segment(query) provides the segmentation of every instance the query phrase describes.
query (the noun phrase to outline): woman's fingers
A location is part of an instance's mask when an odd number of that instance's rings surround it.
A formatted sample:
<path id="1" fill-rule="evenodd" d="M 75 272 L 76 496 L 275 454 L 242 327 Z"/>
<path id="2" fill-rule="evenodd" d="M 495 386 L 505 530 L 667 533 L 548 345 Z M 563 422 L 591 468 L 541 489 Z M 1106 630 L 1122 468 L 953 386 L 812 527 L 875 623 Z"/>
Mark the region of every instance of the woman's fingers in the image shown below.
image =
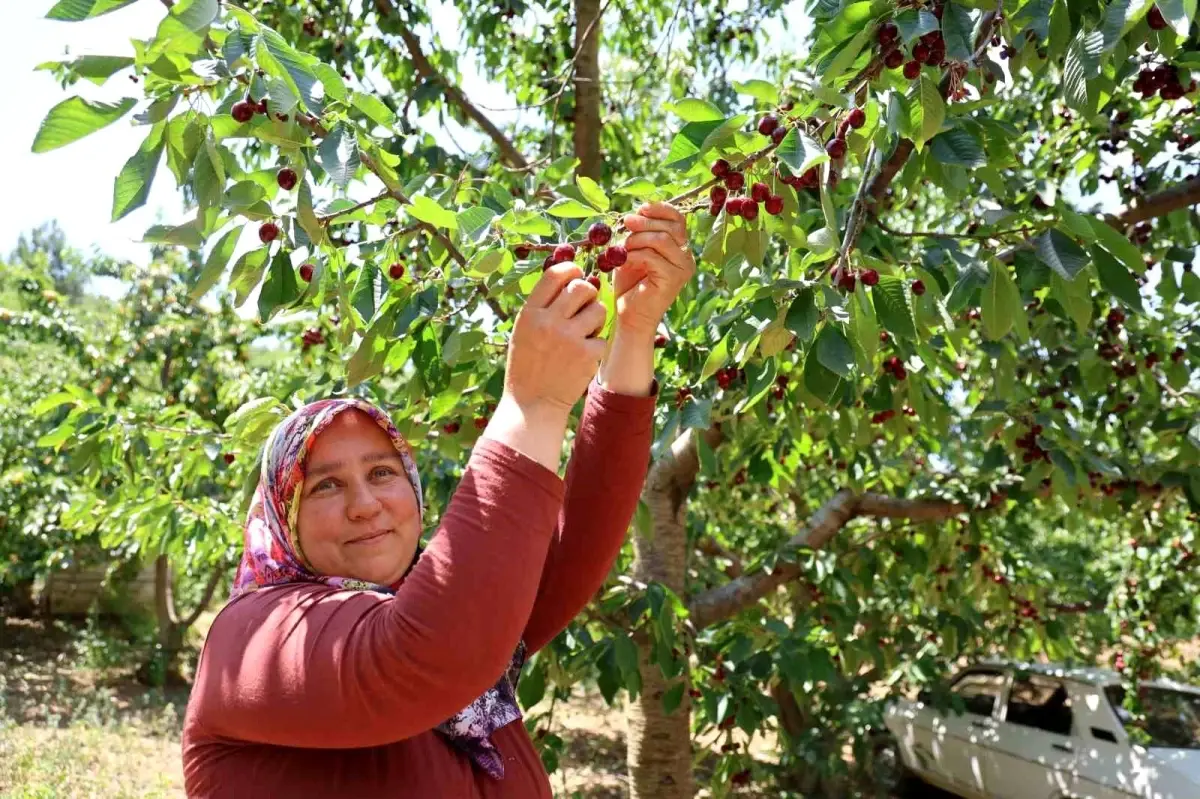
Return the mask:
<path id="1" fill-rule="evenodd" d="M 562 318 L 570 319 L 589 303 L 594 302 L 598 295 L 597 289 L 585 280 L 577 278 L 570 281 L 562 290 L 549 306 L 549 310 Z"/>
<path id="2" fill-rule="evenodd" d="M 684 247 L 688 243 L 686 221 L 681 213 L 673 206 L 667 203 L 649 203 L 640 207 L 637 213 L 624 215 L 623 221 L 626 228 L 631 233 L 635 233 L 655 231 L 669 234 L 677 246 Z"/>
<path id="3" fill-rule="evenodd" d="M 553 265 L 544 271 L 542 276 L 534 287 L 525 304 L 535 308 L 544 308 L 548 307 L 557 300 L 563 290 L 574 280 L 582 278 L 583 274 L 582 269 L 573 262 L 565 262 Z"/>
<path id="4" fill-rule="evenodd" d="M 687 270 L 691 255 L 681 247 L 677 243 L 670 233 L 663 231 L 648 231 L 635 233 L 627 237 L 624 245 L 631 258 L 638 250 L 647 249 L 652 249 L 664 258 L 671 267 L 682 270 Z"/>
<path id="5" fill-rule="evenodd" d="M 594 301 L 581 309 L 570 321 L 573 330 L 578 333 L 587 337 L 596 336 L 603 328 L 607 319 L 607 310 L 601 303 Z M 602 349 L 600 355 L 604 354 Z"/>

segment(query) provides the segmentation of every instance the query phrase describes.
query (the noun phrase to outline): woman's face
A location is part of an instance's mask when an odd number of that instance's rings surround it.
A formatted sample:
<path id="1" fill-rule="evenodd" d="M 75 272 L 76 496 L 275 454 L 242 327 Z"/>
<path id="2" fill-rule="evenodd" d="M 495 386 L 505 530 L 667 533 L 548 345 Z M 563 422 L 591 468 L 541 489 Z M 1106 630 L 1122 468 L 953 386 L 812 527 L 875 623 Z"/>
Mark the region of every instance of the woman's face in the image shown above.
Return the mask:
<path id="1" fill-rule="evenodd" d="M 318 436 L 309 457 L 298 514 L 298 537 L 304 554 L 311 566 L 322 575 L 355 578 L 382 585 L 392 585 L 404 575 L 416 551 L 421 527 L 417 497 L 403 469 L 403 463 L 387 434 L 366 414 L 356 409 L 340 413 Z"/>

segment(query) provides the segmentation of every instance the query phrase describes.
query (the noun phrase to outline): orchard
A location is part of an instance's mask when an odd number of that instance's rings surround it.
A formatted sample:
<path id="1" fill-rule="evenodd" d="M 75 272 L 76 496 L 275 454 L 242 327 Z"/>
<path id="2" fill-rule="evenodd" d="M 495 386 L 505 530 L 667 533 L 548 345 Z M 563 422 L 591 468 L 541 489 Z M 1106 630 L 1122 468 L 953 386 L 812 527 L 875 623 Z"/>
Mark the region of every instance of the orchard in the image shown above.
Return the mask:
<path id="1" fill-rule="evenodd" d="M 525 666 L 518 693 L 525 709 L 594 679 L 608 701 L 626 698 L 630 795 L 668 799 L 754 787 L 769 796 L 869 796 L 884 697 L 933 684 L 962 660 L 987 655 L 1105 664 L 1132 682 L 1161 673 L 1200 620 L 1200 278 L 1193 268 L 1200 231 L 1195 0 L 1002 0 L 809 3 L 812 30 L 799 54 L 766 48 L 790 8 L 773 1 L 734 11 L 726 4 L 461 2 L 461 49 L 432 36 L 432 8 L 398 1 L 219 4 L 216 0 L 166 0 L 156 37 L 120 52 L 49 65 L 71 93 L 43 120 L 32 149 L 50 152 L 115 122 L 146 131 L 113 183 L 113 220 L 145 203 L 153 180 L 174 180 L 189 217 L 145 232 L 161 251 L 157 274 L 133 285 L 123 337 L 39 409 L 59 416 L 40 444 L 73 456 L 86 477 L 66 519 L 165 558 L 198 576 L 231 567 L 263 437 L 295 403 L 333 394 L 366 395 L 387 408 L 418 451 L 431 509 L 443 508 L 502 388 L 505 345 L 522 298 L 550 263 L 578 262 L 610 308 L 626 256 L 622 215 L 648 201 L 668 200 L 685 212 L 700 268 L 655 339 L 660 400 L 652 462 L 626 549 L 593 607 Z M 476 153 L 447 151 L 413 120 L 429 114 L 471 127 L 487 144 Z M 521 107 L 491 108 L 460 85 L 469 56 Z M 82 25 L 133 0 L 61 0 L 49 16 Z M 553 706 L 525 719 L 552 771 L 564 744 L 551 730 Z M 128 80 L 128 98 L 112 104 L 88 101 L 80 81 Z M 754 759 L 744 742 L 769 731 L 778 738 L 775 761 Z M 251 366 L 238 353 L 269 336 L 276 358 Z M 185 617 L 163 610 L 163 649 Z M 3 329 L 37 329 L 44 308 Z"/>

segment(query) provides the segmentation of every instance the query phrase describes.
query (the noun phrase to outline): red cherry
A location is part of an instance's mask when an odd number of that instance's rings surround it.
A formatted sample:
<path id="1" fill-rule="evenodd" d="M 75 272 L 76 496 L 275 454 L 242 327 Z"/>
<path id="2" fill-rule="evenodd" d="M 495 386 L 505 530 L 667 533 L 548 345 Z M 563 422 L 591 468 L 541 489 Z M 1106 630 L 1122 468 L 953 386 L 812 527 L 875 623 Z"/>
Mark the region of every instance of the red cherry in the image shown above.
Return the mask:
<path id="1" fill-rule="evenodd" d="M 405 275 L 405 268 L 403 264 L 399 262 L 397 262 L 390 265 L 388 272 L 389 276 L 392 280 L 399 280 Z"/>
<path id="2" fill-rule="evenodd" d="M 549 268 L 555 263 L 553 254 L 546 256 L 542 264 L 542 268 L 543 272 Z"/>
<path id="3" fill-rule="evenodd" d="M 759 203 L 765 202 L 770 195 L 770 188 L 766 183 L 760 182 L 755 182 L 751 188 L 750 195 L 754 202 Z"/>
<path id="4" fill-rule="evenodd" d="M 884 59 L 885 66 L 890 69 L 894 69 L 900 67 L 904 62 L 904 53 L 897 49 L 889 51 Z"/>
<path id="5" fill-rule="evenodd" d="M 304 282 L 311 282 L 314 272 L 314 265 L 310 263 L 303 263 L 299 269 L 299 275 Z"/>
<path id="6" fill-rule="evenodd" d="M 528 258 L 531 253 L 531 248 L 525 244 L 520 244 L 514 250 L 514 254 L 518 260 L 523 260 Z"/>
<path id="7" fill-rule="evenodd" d="M 865 111 L 861 108 L 855 108 L 850 110 L 846 118 L 846 122 L 848 122 L 851 128 L 858 129 L 862 128 L 866 122 L 866 116 Z"/>
<path id="8" fill-rule="evenodd" d="M 725 186 L 732 191 L 737 191 L 742 189 L 745 184 L 745 178 L 743 173 L 739 172 L 730 172 L 725 178 Z"/>
<path id="9" fill-rule="evenodd" d="M 588 283 L 598 290 L 601 288 L 601 280 L 599 276 L 594 274 L 590 274 L 592 275 L 588 275 L 586 279 Z"/>
<path id="10" fill-rule="evenodd" d="M 779 121 L 777 117 L 772 114 L 767 114 L 760 119 L 757 128 L 759 133 L 765 136 L 770 136 L 779 125 Z"/>
<path id="11" fill-rule="evenodd" d="M 777 145 L 781 143 L 786 137 L 789 129 L 785 126 L 779 126 L 771 134 L 772 142 Z"/>
<path id="12" fill-rule="evenodd" d="M 256 109 L 256 105 L 250 102 L 244 100 L 233 104 L 230 113 L 235 120 L 240 123 L 245 123 L 250 121 L 254 116 Z"/>
<path id="13" fill-rule="evenodd" d="M 232 453 L 224 453 L 223 458 L 224 462 L 228 465 L 234 463 L 235 459 L 235 455 Z"/>
<path id="14" fill-rule="evenodd" d="M 931 47 L 923 42 L 919 42 L 912 47 L 911 54 L 914 61 L 922 62 L 922 63 L 927 61 L 931 54 Z"/>
<path id="15" fill-rule="evenodd" d="M 889 22 L 880 26 L 877 32 L 877 40 L 880 45 L 885 48 L 897 40 L 899 36 L 898 27 L 894 24 Z"/>
<path id="16" fill-rule="evenodd" d="M 279 170 L 277 174 L 277 182 L 280 187 L 286 191 L 290 191 L 296 186 L 298 179 L 297 173 L 291 168 L 286 167 Z"/>
<path id="17" fill-rule="evenodd" d="M 743 202 L 743 198 L 739 197 L 734 197 L 728 199 L 725 203 L 725 210 L 728 216 L 740 216 Z"/>
<path id="18" fill-rule="evenodd" d="M 1147 15 L 1147 21 L 1150 28 L 1154 30 L 1161 30 L 1167 27 L 1167 23 L 1160 9 L 1155 5 L 1150 10 Z"/>
<path id="19" fill-rule="evenodd" d="M 260 227 L 258 233 L 260 239 L 264 244 L 269 243 L 278 237 L 280 230 L 278 226 L 273 222 L 268 221 L 263 223 Z"/>
<path id="20" fill-rule="evenodd" d="M 920 296 L 926 292 L 926 287 L 922 280 L 918 279 L 913 282 L 911 287 L 913 295 Z"/>
<path id="21" fill-rule="evenodd" d="M 442 426 L 443 431 L 448 434 L 453 435 L 459 432 L 461 426 L 459 422 L 455 421 Z"/>
<path id="22" fill-rule="evenodd" d="M 877 270 L 871 269 L 862 270 L 860 277 L 864 285 L 869 286 L 874 286 L 878 284 L 879 278 Z"/>
<path id="23" fill-rule="evenodd" d="M 765 202 L 765 208 L 768 214 L 775 215 L 779 215 L 782 211 L 784 206 L 784 202 L 782 197 L 778 195 L 770 195 Z"/>
<path id="24" fill-rule="evenodd" d="M 489 421 L 487 417 L 476 417 L 474 420 L 474 425 L 477 430 L 484 430 L 486 427 Z"/>
<path id="25" fill-rule="evenodd" d="M 627 253 L 626 248 L 622 245 L 615 245 L 605 249 L 605 255 L 606 261 L 614 267 L 622 266 L 627 261 Z"/>
<path id="26" fill-rule="evenodd" d="M 751 221 L 755 219 L 759 216 L 759 204 L 751 200 L 743 200 L 741 207 L 741 216 L 748 221 Z"/>
<path id="27" fill-rule="evenodd" d="M 715 205 L 724 205 L 728 197 L 728 190 L 723 186 L 717 185 L 710 188 L 710 202 Z"/>
<path id="28" fill-rule="evenodd" d="M 666 348 L 668 341 L 668 337 L 664 334 L 657 334 L 654 343 L 654 348 Z"/>
<path id="29" fill-rule="evenodd" d="M 724 159 L 719 159 L 711 165 L 711 172 L 715 178 L 725 178 L 729 173 L 731 168 L 729 162 Z"/>
<path id="30" fill-rule="evenodd" d="M 904 64 L 903 71 L 903 76 L 909 80 L 915 80 L 920 74 L 922 63 L 919 61 L 913 60 Z"/>
<path id="31" fill-rule="evenodd" d="M 560 244 L 553 250 L 553 262 L 555 264 L 574 260 L 576 255 L 576 251 L 573 245 L 567 244 Z"/>
<path id="32" fill-rule="evenodd" d="M 609 225 L 602 222 L 596 222 L 588 228 L 588 242 L 594 246 L 601 246 L 608 243 L 612 236 L 612 230 Z"/>
<path id="33" fill-rule="evenodd" d="M 829 156 L 835 160 L 841 158 L 845 155 L 847 147 L 845 138 L 833 138 L 826 144 L 826 151 Z"/>

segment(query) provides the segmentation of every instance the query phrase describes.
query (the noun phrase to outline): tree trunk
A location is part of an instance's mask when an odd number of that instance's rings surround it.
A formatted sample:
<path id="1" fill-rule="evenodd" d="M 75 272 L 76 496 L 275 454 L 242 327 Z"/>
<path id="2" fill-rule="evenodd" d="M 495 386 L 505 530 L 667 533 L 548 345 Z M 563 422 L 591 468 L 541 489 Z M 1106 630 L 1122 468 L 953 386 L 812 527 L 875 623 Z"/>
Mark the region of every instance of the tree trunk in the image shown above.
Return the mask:
<path id="1" fill-rule="evenodd" d="M 691 703 L 687 693 L 688 672 L 672 680 L 666 679 L 659 666 L 651 661 L 653 643 L 636 636 L 639 649 L 639 663 L 643 688 L 638 698 L 630 703 L 627 714 L 629 732 L 627 762 L 631 785 L 631 799 L 690 799 L 694 794 L 691 769 L 690 720 Z M 651 511 L 652 529 L 650 536 L 635 534 L 633 539 L 635 554 L 632 577 L 637 581 L 661 583 L 680 596 L 684 597 L 687 559 L 686 500 L 699 466 L 695 430 L 689 430 L 672 444 L 671 449 L 650 470 L 641 495 Z M 670 715 L 663 711 L 662 697 L 678 681 L 684 681 L 684 694 L 680 705 Z M 711 444 L 719 439 L 719 433 L 711 430 L 707 435 Z"/>
<path id="2" fill-rule="evenodd" d="M 151 684 L 183 682 L 179 666 L 179 656 L 183 649 L 187 631 L 210 604 L 224 572 L 222 564 L 214 567 L 200 601 L 186 618 L 179 618 L 173 594 L 173 577 L 169 557 L 164 554 L 157 556 L 155 563 L 155 607 L 158 635 L 158 652 L 138 669 L 138 679 Z"/>
<path id="3" fill-rule="evenodd" d="M 574 152 L 580 163 L 577 169 L 578 174 L 597 180 L 601 178 L 603 164 L 600 146 L 602 95 L 600 80 L 599 60 L 601 24 L 600 18 L 601 0 L 575 0 L 575 49 L 577 53 L 574 72 L 575 94 L 574 127 Z"/>

